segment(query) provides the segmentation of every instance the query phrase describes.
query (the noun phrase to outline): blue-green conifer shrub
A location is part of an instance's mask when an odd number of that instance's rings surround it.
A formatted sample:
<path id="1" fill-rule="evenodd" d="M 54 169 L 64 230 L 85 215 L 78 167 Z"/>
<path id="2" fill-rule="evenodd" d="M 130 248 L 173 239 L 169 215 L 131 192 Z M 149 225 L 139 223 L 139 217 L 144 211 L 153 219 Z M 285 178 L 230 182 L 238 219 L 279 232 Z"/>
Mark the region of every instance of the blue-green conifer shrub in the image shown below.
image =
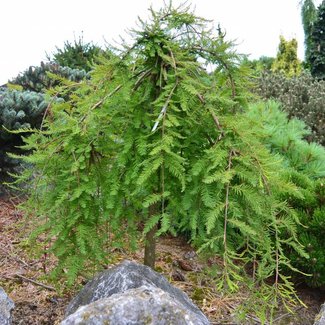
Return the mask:
<path id="1" fill-rule="evenodd" d="M 44 94 L 34 92 L 13 90 L 5 88 L 0 89 L 0 164 L 1 172 L 4 173 L 8 171 L 13 167 L 17 165 L 18 161 L 9 157 L 7 153 L 21 153 L 22 151 L 18 148 L 23 142 L 20 134 L 9 133 L 12 131 L 26 129 L 39 128 L 41 124 L 44 113 L 49 103 L 48 100 Z"/>

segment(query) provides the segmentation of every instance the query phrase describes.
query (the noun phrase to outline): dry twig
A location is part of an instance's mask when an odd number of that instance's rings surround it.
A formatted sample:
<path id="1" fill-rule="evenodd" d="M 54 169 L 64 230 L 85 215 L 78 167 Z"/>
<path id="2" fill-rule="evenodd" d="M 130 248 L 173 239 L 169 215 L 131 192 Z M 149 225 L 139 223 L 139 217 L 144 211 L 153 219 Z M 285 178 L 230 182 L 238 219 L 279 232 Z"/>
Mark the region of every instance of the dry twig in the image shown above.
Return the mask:
<path id="1" fill-rule="evenodd" d="M 23 276 L 19 274 L 15 274 L 15 276 L 25 281 L 29 282 L 38 286 L 40 286 L 48 290 L 55 291 L 57 290 L 54 287 L 50 286 L 44 284 L 29 278 Z"/>

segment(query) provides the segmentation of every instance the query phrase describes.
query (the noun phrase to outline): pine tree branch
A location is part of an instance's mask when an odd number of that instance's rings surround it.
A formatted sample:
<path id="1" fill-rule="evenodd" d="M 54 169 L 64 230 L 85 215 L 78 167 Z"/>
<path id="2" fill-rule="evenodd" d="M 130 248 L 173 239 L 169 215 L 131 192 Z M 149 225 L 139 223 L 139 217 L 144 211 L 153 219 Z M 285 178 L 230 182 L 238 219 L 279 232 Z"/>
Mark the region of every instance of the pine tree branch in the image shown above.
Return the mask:
<path id="1" fill-rule="evenodd" d="M 277 289 L 278 286 L 279 270 L 279 256 L 278 249 L 276 249 L 276 268 L 275 283 Z"/>

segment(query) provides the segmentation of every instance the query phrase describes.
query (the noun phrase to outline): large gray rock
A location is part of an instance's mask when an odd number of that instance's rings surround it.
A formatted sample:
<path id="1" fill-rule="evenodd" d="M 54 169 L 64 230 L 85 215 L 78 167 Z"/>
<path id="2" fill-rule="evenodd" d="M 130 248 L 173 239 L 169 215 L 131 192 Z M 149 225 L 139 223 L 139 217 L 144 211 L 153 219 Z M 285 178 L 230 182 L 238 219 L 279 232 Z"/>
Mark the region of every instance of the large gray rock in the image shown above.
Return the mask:
<path id="1" fill-rule="evenodd" d="M 184 292 L 170 284 L 165 277 L 146 266 L 129 261 L 125 261 L 117 266 L 98 274 L 95 278 L 86 284 L 85 286 L 71 302 L 67 308 L 66 313 L 66 317 L 73 313 L 81 306 L 87 305 L 97 300 L 110 297 L 114 294 L 124 292 L 127 290 L 138 288 L 143 286 L 148 287 L 156 287 L 166 292 L 174 299 L 184 306 L 184 307 L 188 312 L 196 315 L 201 322 L 197 324 L 209 324 L 209 322 L 205 316 L 201 311 L 189 298 Z"/>
<path id="2" fill-rule="evenodd" d="M 61 325 L 97 325 L 101 324 L 128 325 L 198 325 L 207 324 L 207 320 L 202 320 L 200 316 L 188 310 L 177 300 L 166 292 L 156 287 L 141 286 L 143 287 L 128 290 L 122 293 L 114 294 L 108 298 L 104 298 L 96 301 L 88 305 L 80 307 L 77 311 L 62 322 Z"/>
<path id="3" fill-rule="evenodd" d="M 12 300 L 8 297 L 5 291 L 0 286 L 0 324 L 3 325 L 10 325 L 11 323 L 11 312 L 14 308 L 14 304 Z"/>
<path id="4" fill-rule="evenodd" d="M 314 325 L 325 325 L 325 302 L 321 307 L 321 309 L 318 315 L 316 316 Z"/>

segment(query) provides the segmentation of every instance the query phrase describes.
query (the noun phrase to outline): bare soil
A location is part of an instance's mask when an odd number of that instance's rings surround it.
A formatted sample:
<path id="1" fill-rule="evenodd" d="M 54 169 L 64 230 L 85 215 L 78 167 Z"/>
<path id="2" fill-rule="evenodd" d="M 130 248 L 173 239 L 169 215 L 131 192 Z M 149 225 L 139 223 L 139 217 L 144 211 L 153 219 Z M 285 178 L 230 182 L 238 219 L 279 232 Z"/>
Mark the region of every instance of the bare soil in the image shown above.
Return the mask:
<path id="1" fill-rule="evenodd" d="M 44 275 L 52 266 L 55 260 L 48 256 L 33 257 L 27 250 L 24 244 L 26 240 L 23 229 L 28 226 L 21 211 L 17 208 L 19 199 L 3 195 L 0 199 L 0 284 L 15 303 L 15 308 L 13 312 L 13 325 L 60 324 L 64 316 L 65 309 L 71 299 L 78 289 L 67 289 L 63 283 L 60 289 L 55 288 Z M 206 267 L 215 265 L 221 267 L 222 263 L 217 257 L 206 261 L 200 260 L 191 246 L 183 239 L 166 236 L 159 239 L 157 246 L 157 259 L 156 270 L 164 274 L 171 283 L 184 291 L 189 295 L 208 317 L 212 324 L 261 324 L 258 318 L 248 314 L 245 321 L 237 322 L 235 316 L 235 309 L 248 298 L 248 292 L 240 292 L 235 295 L 226 295 L 218 292 L 210 277 L 205 271 Z M 297 290 L 298 295 L 308 308 L 301 306 L 296 307 L 292 315 L 285 310 L 280 310 L 276 316 L 273 324 L 280 324 L 304 325 L 313 324 L 316 315 L 325 299 L 325 292 L 300 286 Z M 127 259 L 142 262 L 143 251 L 135 253 L 119 252 L 115 261 Z M 80 279 L 80 283 L 84 283 L 86 279 Z"/>

